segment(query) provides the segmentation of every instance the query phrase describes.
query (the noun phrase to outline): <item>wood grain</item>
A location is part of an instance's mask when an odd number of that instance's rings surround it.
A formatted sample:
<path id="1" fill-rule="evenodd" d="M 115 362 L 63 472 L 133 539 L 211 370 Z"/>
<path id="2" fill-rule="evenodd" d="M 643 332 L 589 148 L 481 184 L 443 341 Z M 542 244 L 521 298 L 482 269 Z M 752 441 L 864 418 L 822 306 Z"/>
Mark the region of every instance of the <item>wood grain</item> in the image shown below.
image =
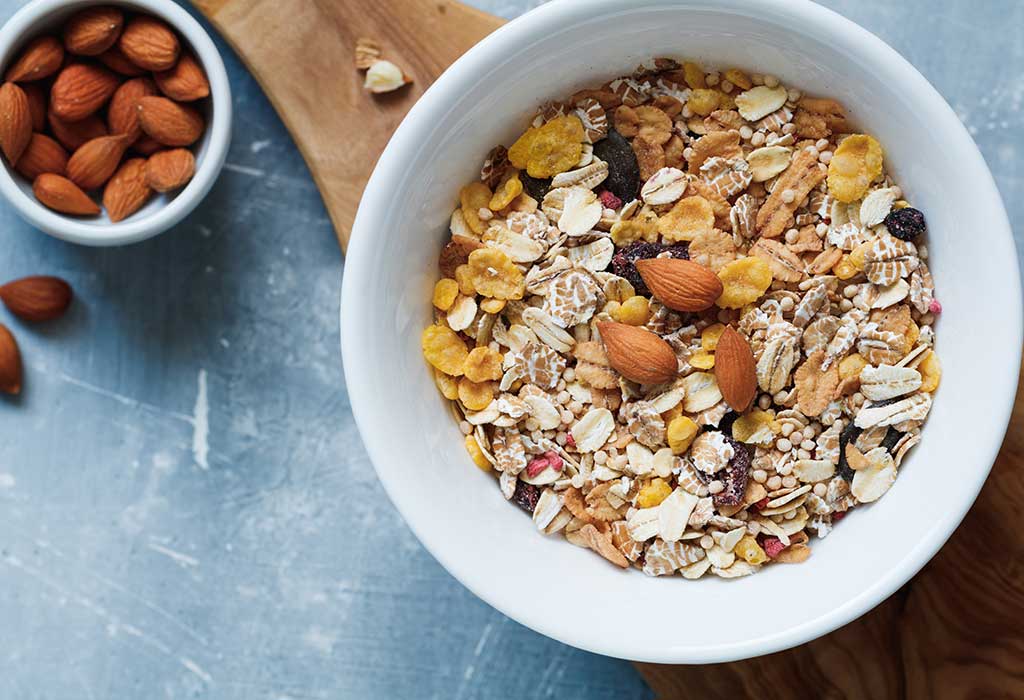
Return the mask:
<path id="1" fill-rule="evenodd" d="M 1024 434 L 1013 426 L 1024 425 L 1024 399 L 1019 388 L 1012 424 L 992 474 L 968 517 L 936 558 L 911 582 L 868 614 L 827 636 L 791 650 L 741 662 L 700 666 L 636 665 L 661 700 L 756 697 L 768 700 L 799 698 L 939 699 L 1024 697 L 1024 539 L 1019 536 L 1020 503 L 1024 501 Z M 449 0 L 344 0 L 193 0 L 235 48 L 264 89 L 305 156 L 344 249 L 364 184 L 392 132 L 418 96 L 451 62 L 503 21 Z M 363 35 L 382 41 L 385 53 L 416 80 L 411 87 L 377 98 L 361 89 L 362 74 L 351 68 L 355 40 Z"/>
<path id="2" fill-rule="evenodd" d="M 193 0 L 197 8 L 204 13 L 230 43 L 260 83 L 303 154 L 323 198 L 342 247 L 346 246 L 362 190 L 383 148 L 408 109 L 440 73 L 471 46 L 502 24 L 503 20 L 450 0 L 214 0 Z M 376 96 L 362 89 L 363 73 L 353 68 L 353 51 L 357 39 L 364 36 L 377 40 L 383 45 L 383 57 L 393 61 L 415 80 L 413 84 L 394 93 Z"/>

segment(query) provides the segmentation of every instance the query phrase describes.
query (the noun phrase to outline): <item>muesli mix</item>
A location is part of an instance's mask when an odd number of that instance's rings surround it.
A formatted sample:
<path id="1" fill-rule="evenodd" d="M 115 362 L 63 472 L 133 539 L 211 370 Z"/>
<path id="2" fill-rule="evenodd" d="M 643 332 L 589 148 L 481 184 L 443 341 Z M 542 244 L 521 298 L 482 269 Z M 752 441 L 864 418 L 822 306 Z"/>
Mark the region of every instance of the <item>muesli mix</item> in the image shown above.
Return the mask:
<path id="1" fill-rule="evenodd" d="M 843 107 L 833 99 L 808 97 L 770 77 L 658 59 L 631 75 L 542 106 L 528 129 L 508 148 L 497 146 L 486 156 L 479 180 L 463 187 L 439 261 L 441 276 L 434 289 L 435 322 L 422 333 L 422 347 L 442 394 L 451 401 L 473 463 L 496 476 L 503 496 L 531 514 L 538 531 L 591 549 L 619 567 L 634 566 L 651 575 L 740 577 L 773 562 L 803 562 L 810 555 L 809 534 L 824 537 L 853 506 L 877 500 L 892 486 L 905 455 L 917 442 L 941 376 L 932 327 L 940 309 L 926 262 L 925 219 L 886 173 L 880 142 L 852 130 Z"/>

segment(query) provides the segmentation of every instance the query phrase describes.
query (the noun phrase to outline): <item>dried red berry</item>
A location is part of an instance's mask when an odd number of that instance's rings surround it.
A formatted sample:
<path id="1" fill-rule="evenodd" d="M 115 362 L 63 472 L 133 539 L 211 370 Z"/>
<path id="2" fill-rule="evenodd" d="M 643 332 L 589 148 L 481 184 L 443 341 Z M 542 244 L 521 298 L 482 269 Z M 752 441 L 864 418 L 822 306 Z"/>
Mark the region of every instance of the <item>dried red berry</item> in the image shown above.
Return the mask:
<path id="1" fill-rule="evenodd" d="M 611 192 L 607 190 L 601 190 L 598 194 L 600 200 L 605 208 L 617 210 L 621 207 L 623 203 L 621 199 Z"/>
<path id="2" fill-rule="evenodd" d="M 768 557 L 772 559 L 776 558 L 786 547 L 779 538 L 772 536 L 763 539 L 761 545 Z"/>
<path id="3" fill-rule="evenodd" d="M 734 506 L 742 502 L 745 492 L 750 470 L 750 454 L 746 446 L 728 436 L 724 436 L 726 441 L 734 448 L 734 455 L 726 468 L 717 474 L 716 478 L 722 481 L 724 485 L 724 489 L 713 497 L 713 501 L 716 506 Z"/>

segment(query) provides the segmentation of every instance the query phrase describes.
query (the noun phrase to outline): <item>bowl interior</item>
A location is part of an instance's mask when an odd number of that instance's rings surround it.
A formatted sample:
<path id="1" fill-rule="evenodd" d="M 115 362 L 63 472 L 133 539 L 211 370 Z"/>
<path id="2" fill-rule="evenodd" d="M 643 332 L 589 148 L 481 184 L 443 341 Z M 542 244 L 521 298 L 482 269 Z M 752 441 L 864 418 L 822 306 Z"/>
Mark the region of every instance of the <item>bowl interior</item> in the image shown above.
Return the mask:
<path id="1" fill-rule="evenodd" d="M 38 202 L 32 193 L 32 183 L 18 173 L 5 159 L 1 159 L 4 189 L 18 208 L 40 218 L 30 221 L 51 233 L 74 239 L 90 239 L 94 242 L 120 242 L 126 235 L 135 239 L 146 236 L 133 235 L 131 231 L 149 231 L 152 236 L 175 222 L 169 217 L 160 216 L 177 200 L 176 209 L 184 207 L 187 214 L 186 202 L 195 202 L 204 195 L 223 162 L 226 145 L 226 123 L 230 118 L 230 98 L 225 99 L 227 85 L 223 67 L 210 39 L 193 19 L 179 7 L 165 0 L 115 0 L 109 3 L 92 0 L 51 0 L 24 8 L 35 15 L 25 22 L 22 29 L 4 28 L 13 33 L 0 44 L 0 66 L 4 70 L 16 59 L 24 45 L 41 34 L 52 33 L 59 36 L 62 25 L 71 15 L 84 8 L 100 4 L 117 6 L 128 12 L 143 13 L 161 18 L 176 30 L 183 50 L 191 51 L 204 68 L 211 83 L 211 95 L 192 104 L 203 114 L 207 127 L 199 141 L 189 147 L 196 159 L 196 174 L 184 188 L 166 193 L 155 193 L 146 204 L 133 214 L 120 222 L 112 223 L 105 209 L 95 217 L 70 217 L 48 209 Z M 219 65 L 211 66 L 211 51 Z"/>
<path id="2" fill-rule="evenodd" d="M 987 474 L 1004 431 L 1016 383 L 1020 346 L 1020 299 L 1016 259 L 1003 208 L 979 153 L 949 108 L 916 71 L 872 35 L 825 9 L 800 2 L 615 2 L 546 5 L 500 31 L 448 71 L 414 109 L 386 151 L 364 195 L 346 265 L 342 318 L 343 352 L 352 403 L 367 447 L 388 493 L 418 536 L 450 571 L 485 600 L 522 623 L 568 643 L 602 653 L 640 660 L 681 663 L 722 661 L 775 651 L 830 631 L 880 602 L 922 566 L 962 518 Z M 483 157 L 495 143 L 511 144 L 539 104 L 624 73 L 653 55 L 692 59 L 711 66 L 775 74 L 791 87 L 841 100 L 861 129 L 876 136 L 885 147 L 887 164 L 910 201 L 927 215 L 929 261 L 944 310 L 936 335 L 945 375 L 921 444 L 910 454 L 894 487 L 878 503 L 857 509 L 824 540 L 812 540 L 813 557 L 804 565 L 777 565 L 741 580 L 655 578 L 617 570 L 591 553 L 537 533 L 528 517 L 502 499 L 493 478 L 474 468 L 464 451 L 461 436 L 422 359 L 418 337 L 431 318 L 430 292 L 437 275 L 436 260 L 460 186 L 476 178 Z"/>

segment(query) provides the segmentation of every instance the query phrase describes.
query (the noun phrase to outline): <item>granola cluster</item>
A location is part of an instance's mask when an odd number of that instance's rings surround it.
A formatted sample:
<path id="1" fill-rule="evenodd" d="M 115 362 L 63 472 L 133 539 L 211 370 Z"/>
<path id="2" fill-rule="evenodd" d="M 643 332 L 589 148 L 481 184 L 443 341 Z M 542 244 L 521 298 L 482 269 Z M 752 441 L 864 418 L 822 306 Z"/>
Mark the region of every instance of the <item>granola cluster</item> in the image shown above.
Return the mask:
<path id="1" fill-rule="evenodd" d="M 842 105 L 831 99 L 806 97 L 769 76 L 705 70 L 694 63 L 657 59 L 632 74 L 542 106 L 527 130 L 509 147 L 496 146 L 485 159 L 480 178 L 461 189 L 433 296 L 436 321 L 423 332 L 422 347 L 442 394 L 451 401 L 473 463 L 496 476 L 502 495 L 529 513 L 541 534 L 558 534 L 624 568 L 633 566 L 650 575 L 740 577 L 773 562 L 802 562 L 810 556 L 809 535 L 824 537 L 851 507 L 877 500 L 891 487 L 905 454 L 917 443 L 942 373 L 934 346 L 933 322 L 941 311 L 926 262 L 925 220 L 886 173 L 882 146 L 870 135 L 854 133 Z"/>

